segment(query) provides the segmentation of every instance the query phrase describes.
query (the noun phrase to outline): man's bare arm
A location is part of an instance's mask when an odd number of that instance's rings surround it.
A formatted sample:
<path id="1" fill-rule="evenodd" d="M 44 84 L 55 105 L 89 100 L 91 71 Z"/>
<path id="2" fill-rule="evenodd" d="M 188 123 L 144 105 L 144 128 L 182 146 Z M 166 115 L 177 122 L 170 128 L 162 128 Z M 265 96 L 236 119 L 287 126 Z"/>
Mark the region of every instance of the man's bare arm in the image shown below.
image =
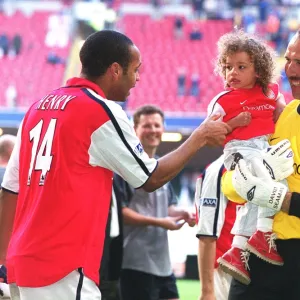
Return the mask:
<path id="1" fill-rule="evenodd" d="M 202 237 L 199 239 L 198 254 L 198 260 L 199 278 L 201 282 L 202 295 L 201 300 L 210 297 L 214 297 L 214 268 L 216 252 L 216 239 L 212 237 Z"/>
<path id="2" fill-rule="evenodd" d="M 136 226 L 154 226 L 161 227 L 168 230 L 177 230 L 181 228 L 184 224 L 186 222 L 178 222 L 183 219 L 181 216 L 160 218 L 156 217 L 143 215 L 125 206 L 122 210 L 123 217 L 124 221 L 124 225 L 125 224 Z"/>
<path id="3" fill-rule="evenodd" d="M 220 116 L 215 116 L 209 118 L 200 125 L 182 145 L 172 152 L 159 159 L 158 166 L 146 183 L 143 185 L 144 191 L 151 192 L 155 190 L 171 180 L 181 171 L 186 164 L 196 153 L 199 149 L 206 145 L 212 146 L 223 145 L 226 136 L 231 130 L 230 126 L 218 120 Z"/>
<path id="4" fill-rule="evenodd" d="M 5 264 L 5 260 L 8 246 L 11 235 L 13 229 L 13 225 L 15 214 L 17 202 L 18 195 L 7 191 L 2 189 L 0 191 L 0 264 Z"/>

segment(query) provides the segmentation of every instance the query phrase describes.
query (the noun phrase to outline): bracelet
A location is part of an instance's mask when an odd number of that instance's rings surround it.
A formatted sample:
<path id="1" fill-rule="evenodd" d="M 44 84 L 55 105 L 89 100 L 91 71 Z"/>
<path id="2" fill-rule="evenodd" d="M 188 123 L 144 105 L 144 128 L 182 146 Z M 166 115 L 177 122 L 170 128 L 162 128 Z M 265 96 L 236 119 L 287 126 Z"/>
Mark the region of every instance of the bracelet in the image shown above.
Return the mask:
<path id="1" fill-rule="evenodd" d="M 293 192 L 291 196 L 290 206 L 289 211 L 289 215 L 299 217 L 300 219 L 300 193 Z"/>

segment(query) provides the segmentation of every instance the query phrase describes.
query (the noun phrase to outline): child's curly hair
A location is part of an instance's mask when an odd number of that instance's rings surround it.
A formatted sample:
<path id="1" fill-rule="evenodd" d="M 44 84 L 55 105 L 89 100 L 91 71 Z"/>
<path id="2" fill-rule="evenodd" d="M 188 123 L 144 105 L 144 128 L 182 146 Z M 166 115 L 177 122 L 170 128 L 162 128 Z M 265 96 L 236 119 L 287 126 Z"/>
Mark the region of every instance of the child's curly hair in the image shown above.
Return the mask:
<path id="1" fill-rule="evenodd" d="M 228 56 L 238 52 L 245 52 L 249 55 L 252 62 L 253 62 L 256 74 L 258 75 L 257 82 L 262 88 L 264 93 L 267 94 L 268 90 L 268 85 L 277 77 L 275 63 L 275 58 L 276 54 L 274 50 L 257 37 L 248 34 L 240 29 L 233 32 L 225 34 L 220 38 L 217 44 L 218 48 L 218 52 L 215 69 L 215 72 L 225 78 L 226 73 L 226 69 L 225 64 Z"/>

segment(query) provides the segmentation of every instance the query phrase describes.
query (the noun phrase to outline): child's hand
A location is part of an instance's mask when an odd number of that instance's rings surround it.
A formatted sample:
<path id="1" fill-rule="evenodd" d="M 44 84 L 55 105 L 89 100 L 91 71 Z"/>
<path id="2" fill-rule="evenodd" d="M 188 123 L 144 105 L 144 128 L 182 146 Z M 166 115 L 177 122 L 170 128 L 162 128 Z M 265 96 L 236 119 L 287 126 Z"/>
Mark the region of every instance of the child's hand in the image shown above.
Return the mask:
<path id="1" fill-rule="evenodd" d="M 245 126 L 249 125 L 252 119 L 252 116 L 250 112 L 242 112 L 236 117 L 238 122 L 239 122 L 240 127 Z"/>
<path id="2" fill-rule="evenodd" d="M 251 121 L 252 117 L 251 113 L 249 112 L 241 112 L 240 114 L 233 118 L 228 121 L 227 124 L 233 129 L 237 128 L 238 127 L 243 127 L 249 125 Z"/>

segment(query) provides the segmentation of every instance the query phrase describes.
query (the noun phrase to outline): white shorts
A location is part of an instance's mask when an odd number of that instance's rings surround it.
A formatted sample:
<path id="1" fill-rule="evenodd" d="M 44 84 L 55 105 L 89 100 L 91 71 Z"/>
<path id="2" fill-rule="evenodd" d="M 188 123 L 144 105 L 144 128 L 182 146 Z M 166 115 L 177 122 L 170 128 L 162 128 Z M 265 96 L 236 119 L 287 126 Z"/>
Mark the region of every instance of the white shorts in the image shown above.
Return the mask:
<path id="1" fill-rule="evenodd" d="M 224 272 L 219 268 L 216 268 L 214 271 L 214 288 L 216 300 L 227 300 L 228 298 L 231 281 L 232 277 L 228 274 Z"/>
<path id="2" fill-rule="evenodd" d="M 233 153 L 239 152 L 244 158 L 247 164 L 252 167 L 255 172 L 255 164 L 262 163 L 262 150 L 269 147 L 268 136 L 261 136 L 246 140 L 233 140 L 229 142 L 225 145 L 224 154 L 224 163 L 226 168 L 229 169 L 233 162 Z M 274 216 L 275 213 L 274 210 L 267 208 L 255 206 L 251 202 L 247 202 L 244 206 L 240 207 L 238 211 L 237 210 L 236 220 L 232 229 L 231 233 L 235 235 L 241 235 L 250 236 L 256 231 L 257 218 L 266 218 Z"/>
<path id="3" fill-rule="evenodd" d="M 3 294 L 3 296 L 0 296 L 0 300 L 5 299 L 11 299 L 10 296 L 9 285 L 5 283 L 0 283 L 0 289 L 2 290 Z"/>
<path id="4" fill-rule="evenodd" d="M 93 281 L 81 274 L 77 271 L 74 271 L 59 281 L 53 284 L 47 286 L 35 288 L 19 287 L 14 284 L 10 284 L 10 291 L 12 300 L 78 300 L 76 299 L 85 300 L 101 300 L 101 295 L 100 291 L 97 286 Z"/>

